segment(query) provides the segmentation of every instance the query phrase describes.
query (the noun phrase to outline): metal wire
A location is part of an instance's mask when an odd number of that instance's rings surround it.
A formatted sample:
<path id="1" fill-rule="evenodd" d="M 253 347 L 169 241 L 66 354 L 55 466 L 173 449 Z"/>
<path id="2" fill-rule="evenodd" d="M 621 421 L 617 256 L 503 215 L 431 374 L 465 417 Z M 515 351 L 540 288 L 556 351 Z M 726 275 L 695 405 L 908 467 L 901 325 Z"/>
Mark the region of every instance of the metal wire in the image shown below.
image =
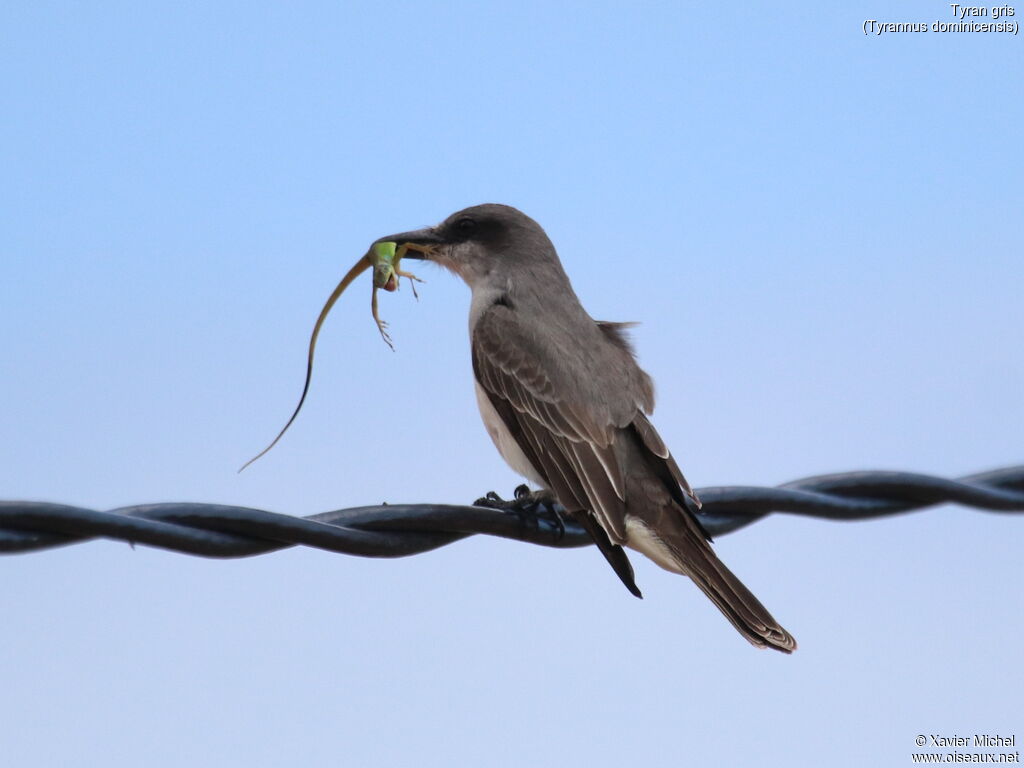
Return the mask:
<path id="1" fill-rule="evenodd" d="M 258 555 L 300 544 L 338 553 L 371 557 L 401 557 L 429 551 L 477 533 L 554 547 L 579 547 L 592 543 L 587 533 L 566 515 L 533 514 L 474 506 L 427 504 L 366 506 L 295 517 L 247 507 L 192 503 L 146 504 L 104 511 L 44 502 L 0 501 L 0 553 L 30 552 L 100 538 L 121 540 L 199 556 L 228 558 Z M 701 488 L 697 491 L 703 503 L 700 519 L 712 537 L 729 533 L 777 512 L 833 520 L 852 521 L 894 515 L 950 502 L 995 512 L 1024 512 L 1024 466 L 1016 466 L 952 480 L 914 473 L 879 471 L 862 471 L 811 477 L 772 488 L 738 486 Z"/>

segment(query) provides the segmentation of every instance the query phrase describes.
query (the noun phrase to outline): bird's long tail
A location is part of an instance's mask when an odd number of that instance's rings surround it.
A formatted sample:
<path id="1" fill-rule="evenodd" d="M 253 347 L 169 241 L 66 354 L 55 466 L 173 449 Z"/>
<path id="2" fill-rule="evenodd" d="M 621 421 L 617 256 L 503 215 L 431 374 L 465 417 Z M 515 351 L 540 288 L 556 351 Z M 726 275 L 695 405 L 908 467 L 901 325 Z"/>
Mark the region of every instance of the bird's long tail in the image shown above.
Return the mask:
<path id="1" fill-rule="evenodd" d="M 735 576 L 718 557 L 706 541 L 700 541 L 693 547 L 685 558 L 678 557 L 680 568 L 711 600 L 740 633 L 744 637 L 760 648 L 772 648 L 790 654 L 797 649 L 797 642 L 791 634 L 785 631 L 768 610 Z M 669 550 L 676 550 L 671 544 Z"/>
<path id="2" fill-rule="evenodd" d="M 772 648 L 789 654 L 798 647 L 793 636 L 781 626 L 744 584 L 712 553 L 711 558 L 713 562 L 706 568 L 695 570 L 688 574 L 742 634 L 755 646 Z"/>
<path id="3" fill-rule="evenodd" d="M 796 649 L 797 644 L 792 635 L 781 626 L 755 596 L 718 558 L 693 517 L 671 502 L 673 509 L 662 515 L 653 534 L 651 526 L 643 525 L 642 529 L 632 528 L 629 545 L 645 554 L 664 568 L 690 577 L 749 642 L 758 647 L 768 647 L 787 653 Z"/>

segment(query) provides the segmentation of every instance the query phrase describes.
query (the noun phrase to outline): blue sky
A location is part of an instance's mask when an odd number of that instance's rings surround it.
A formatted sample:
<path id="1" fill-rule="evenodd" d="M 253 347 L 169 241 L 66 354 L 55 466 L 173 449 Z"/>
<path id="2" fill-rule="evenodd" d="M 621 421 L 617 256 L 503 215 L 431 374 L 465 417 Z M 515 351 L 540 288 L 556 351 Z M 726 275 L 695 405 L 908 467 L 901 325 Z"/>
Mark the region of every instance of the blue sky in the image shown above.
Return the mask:
<path id="1" fill-rule="evenodd" d="M 560 3 L 428 3 L 8 3 L 0 12 L 0 209 L 0 496 L 108 507 L 178 499 L 248 505 L 295 514 L 388 501 L 470 501 L 491 488 L 507 494 L 519 481 L 492 448 L 476 414 L 468 356 L 466 287 L 427 265 L 418 304 L 404 291 L 381 299 L 398 351 L 384 346 L 370 320 L 368 279 L 343 296 L 322 334 L 313 387 L 303 413 L 280 445 L 240 476 L 234 471 L 279 430 L 301 388 L 306 340 L 319 308 L 341 275 L 377 236 L 435 222 L 467 204 L 515 204 L 547 228 L 585 306 L 595 318 L 640 321 L 633 338 L 660 395 L 654 420 L 694 486 L 780 483 L 816 473 L 877 468 L 955 476 L 1024 462 L 1024 277 L 1021 38 L 1003 34 L 862 34 L 863 20 L 952 21 L 947 3 L 765 5 Z M 1024 520 L 948 507 L 907 518 L 843 525 L 778 517 L 720 540 L 718 552 L 801 643 L 793 658 L 752 650 L 691 584 L 634 557 L 644 601 L 630 598 L 595 551 L 557 552 L 504 541 L 474 540 L 404 561 L 372 561 L 301 550 L 224 563 L 105 542 L 0 560 L 0 738 L 11 765 L 605 765 L 650 764 L 908 765 L 917 733 L 1024 733 L 1020 712 Z"/>

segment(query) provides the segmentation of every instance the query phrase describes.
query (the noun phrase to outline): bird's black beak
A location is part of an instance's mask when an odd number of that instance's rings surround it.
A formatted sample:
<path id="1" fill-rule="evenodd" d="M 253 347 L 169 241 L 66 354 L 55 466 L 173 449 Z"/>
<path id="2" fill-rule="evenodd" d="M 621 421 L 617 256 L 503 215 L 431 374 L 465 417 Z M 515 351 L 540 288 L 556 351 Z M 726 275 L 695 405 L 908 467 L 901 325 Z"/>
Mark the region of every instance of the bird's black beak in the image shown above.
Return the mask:
<path id="1" fill-rule="evenodd" d="M 431 249 L 445 244 L 445 240 L 437 234 L 433 228 L 425 228 L 418 230 L 410 231 L 379 238 L 376 242 L 393 242 L 400 246 L 404 245 L 423 246 L 422 249 L 411 248 L 405 253 L 404 258 L 409 259 L 427 259 Z"/>

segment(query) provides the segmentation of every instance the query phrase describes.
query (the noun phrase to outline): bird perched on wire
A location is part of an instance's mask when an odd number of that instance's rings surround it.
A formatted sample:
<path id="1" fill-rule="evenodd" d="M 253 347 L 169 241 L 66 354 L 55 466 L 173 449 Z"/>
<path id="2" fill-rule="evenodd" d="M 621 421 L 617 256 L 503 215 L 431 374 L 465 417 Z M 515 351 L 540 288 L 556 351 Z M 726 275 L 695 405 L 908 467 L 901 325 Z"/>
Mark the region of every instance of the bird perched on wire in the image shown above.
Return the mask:
<path id="1" fill-rule="evenodd" d="M 660 436 L 647 417 L 655 407 L 652 380 L 637 364 L 621 323 L 595 322 L 581 306 L 550 239 L 536 222 L 513 207 L 487 203 L 461 210 L 434 227 L 392 235 L 378 240 L 421 247 L 405 258 L 426 258 L 456 273 L 472 290 L 469 326 L 478 404 L 486 429 L 501 455 L 514 470 L 553 496 L 588 532 L 626 586 L 640 597 L 624 547 L 640 552 L 665 569 L 690 577 L 745 637 L 756 646 L 792 652 L 797 642 L 717 557 L 696 515 L 701 505 Z"/>

